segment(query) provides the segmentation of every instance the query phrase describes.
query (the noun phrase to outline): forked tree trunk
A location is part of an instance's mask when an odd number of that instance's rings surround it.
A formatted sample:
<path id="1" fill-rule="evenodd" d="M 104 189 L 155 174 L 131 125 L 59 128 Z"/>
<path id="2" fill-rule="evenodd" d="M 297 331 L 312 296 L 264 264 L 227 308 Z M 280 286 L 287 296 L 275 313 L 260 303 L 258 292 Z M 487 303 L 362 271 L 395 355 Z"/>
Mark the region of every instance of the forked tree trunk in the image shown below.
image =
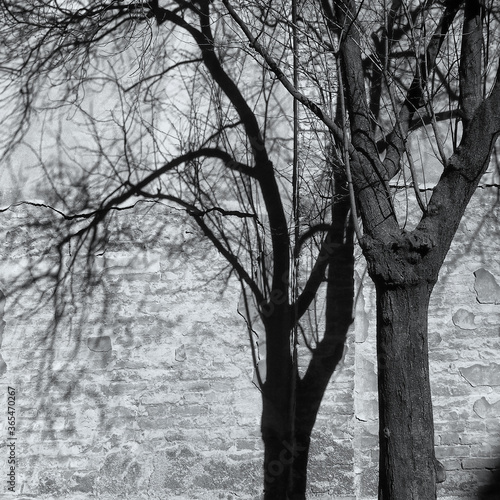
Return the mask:
<path id="1" fill-rule="evenodd" d="M 331 228 L 325 242 L 329 245 L 328 257 L 328 268 L 326 276 L 325 330 L 321 341 L 317 343 L 306 371 L 301 379 L 297 378 L 294 436 L 295 442 L 291 487 L 288 500 L 306 500 L 307 472 L 311 436 L 325 392 L 330 380 L 342 357 L 348 330 L 353 320 L 354 286 L 354 234 L 347 186 L 344 178 L 336 174 L 335 183 L 337 196 L 333 199 Z"/>
<path id="2" fill-rule="evenodd" d="M 380 433 L 379 500 L 434 500 L 436 496 L 436 477 L 434 447 L 434 431 L 428 360 L 428 309 L 432 285 L 425 281 L 414 284 L 387 285 L 379 282 L 377 286 L 377 339 Z"/>
<path id="3" fill-rule="evenodd" d="M 350 222 L 349 199 L 346 195 L 335 203 L 332 220 L 332 230 L 330 242 L 332 247 L 329 257 L 325 311 L 325 331 L 322 339 L 313 351 L 309 365 L 302 379 L 297 381 L 297 402 L 295 416 L 295 429 L 296 451 L 293 467 L 292 491 L 289 500 L 306 500 L 307 469 L 311 436 L 325 392 L 332 376 L 342 358 L 348 331 L 353 319 L 354 285 L 354 251 L 353 228 Z"/>

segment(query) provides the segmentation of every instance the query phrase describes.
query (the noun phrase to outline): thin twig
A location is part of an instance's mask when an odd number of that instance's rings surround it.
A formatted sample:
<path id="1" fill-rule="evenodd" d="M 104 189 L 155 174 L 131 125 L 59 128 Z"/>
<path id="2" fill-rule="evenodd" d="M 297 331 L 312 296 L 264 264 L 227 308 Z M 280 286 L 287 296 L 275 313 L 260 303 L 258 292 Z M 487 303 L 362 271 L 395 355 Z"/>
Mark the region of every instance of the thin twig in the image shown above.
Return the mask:
<path id="1" fill-rule="evenodd" d="M 348 148 L 348 141 L 346 129 L 347 125 L 345 99 L 343 86 L 342 71 L 338 59 L 337 60 L 337 71 L 340 102 L 341 114 L 341 122 L 343 126 L 342 132 L 343 134 L 342 142 L 343 146 L 344 162 L 348 186 L 351 208 L 352 221 L 357 239 L 361 242 L 363 236 L 359 226 L 356 206 L 356 202 L 350 165 L 350 160 Z"/>

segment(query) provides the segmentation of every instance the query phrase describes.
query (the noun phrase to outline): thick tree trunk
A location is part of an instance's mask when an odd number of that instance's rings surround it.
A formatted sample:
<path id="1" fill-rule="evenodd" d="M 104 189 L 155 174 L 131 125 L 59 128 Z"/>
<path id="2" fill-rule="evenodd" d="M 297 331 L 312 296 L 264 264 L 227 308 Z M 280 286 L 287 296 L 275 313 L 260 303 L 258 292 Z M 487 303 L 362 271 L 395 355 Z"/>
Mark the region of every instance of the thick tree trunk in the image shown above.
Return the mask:
<path id="1" fill-rule="evenodd" d="M 296 453 L 291 432 L 285 428 L 280 431 L 267 427 L 262 431 L 265 451 L 264 454 L 264 500 L 287 500 L 287 492 L 289 488 L 291 473 L 291 467 Z M 271 410 L 267 410 L 263 409 L 263 414 L 273 412 L 277 409 L 268 399 L 265 406 L 273 406 Z M 263 422 L 267 419 L 263 417 Z M 277 418 L 274 422 L 278 422 Z"/>
<path id="2" fill-rule="evenodd" d="M 288 498 L 290 500 L 306 500 L 307 473 L 311 436 L 311 432 L 297 430 L 295 433 L 295 449 L 292 473 L 292 480 L 291 487 Z"/>
<path id="3" fill-rule="evenodd" d="M 432 500 L 436 498 L 436 477 L 434 447 L 434 432 L 428 361 L 428 308 L 432 285 L 427 282 L 408 284 L 389 285 L 378 282 L 377 287 L 377 332 L 380 435 L 380 465 L 379 500 Z"/>
<path id="4" fill-rule="evenodd" d="M 290 340 L 290 318 L 288 306 L 284 304 L 274 304 L 273 313 L 266 320 L 266 380 L 262 389 L 262 399 L 263 403 L 261 428 L 264 445 L 264 500 L 287 500 L 287 492 L 290 486 L 292 465 L 296 451 L 293 437 L 294 387 L 293 367 Z"/>

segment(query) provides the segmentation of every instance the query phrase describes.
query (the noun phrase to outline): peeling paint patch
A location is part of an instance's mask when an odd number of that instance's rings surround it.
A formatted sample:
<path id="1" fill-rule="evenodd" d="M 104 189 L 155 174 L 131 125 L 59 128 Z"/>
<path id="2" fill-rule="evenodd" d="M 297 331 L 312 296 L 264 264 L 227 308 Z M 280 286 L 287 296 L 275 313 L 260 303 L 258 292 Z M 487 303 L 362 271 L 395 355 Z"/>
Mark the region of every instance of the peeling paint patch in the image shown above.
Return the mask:
<path id="1" fill-rule="evenodd" d="M 360 355 L 356 362 L 356 373 L 357 377 L 356 384 L 359 387 L 363 394 L 370 393 L 376 393 L 378 388 L 376 371 L 375 364 L 364 356 Z"/>
<path id="2" fill-rule="evenodd" d="M 453 324 L 463 330 L 473 330 L 477 328 L 475 321 L 475 315 L 469 310 L 463 308 L 459 309 L 453 314 L 452 318 Z"/>
<path id="3" fill-rule="evenodd" d="M 483 268 L 474 271 L 475 279 L 476 277 L 474 286 L 478 302 L 484 304 L 500 304 L 500 286 L 493 275 L 488 271 Z"/>
<path id="4" fill-rule="evenodd" d="M 355 343 L 364 343 L 368 337 L 369 326 L 369 322 L 368 315 L 366 311 L 366 306 L 363 287 L 362 279 L 357 272 L 355 273 L 358 283 L 358 291 L 356 295 L 355 308 L 354 320 L 355 324 Z"/>
<path id="5" fill-rule="evenodd" d="M 183 344 L 175 350 L 175 360 L 180 362 L 185 361 L 187 357 L 184 344 Z"/>
<path id="6" fill-rule="evenodd" d="M 436 331 L 430 331 L 429 334 L 429 345 L 433 348 L 437 347 L 442 341 L 442 336 Z"/>
<path id="7" fill-rule="evenodd" d="M 460 371 L 461 375 L 468 381 L 470 385 L 474 387 L 479 386 L 500 386 L 500 365 L 496 363 L 492 363 L 488 365 L 482 365 L 476 364 L 466 368 L 461 368 Z"/>
<path id="8" fill-rule="evenodd" d="M 489 417 L 497 418 L 500 413 L 500 400 L 494 403 L 489 403 L 484 396 L 480 399 L 474 403 L 473 409 L 476 414 L 481 418 L 491 418 Z"/>
<path id="9" fill-rule="evenodd" d="M 356 411 L 355 415 L 358 420 L 362 422 L 372 422 L 377 420 L 378 414 L 378 401 L 375 399 L 368 399 L 366 400 L 362 399 L 358 399 L 356 406 Z"/>
<path id="10" fill-rule="evenodd" d="M 74 484 L 71 488 L 72 491 L 77 492 L 87 493 L 91 494 L 93 492 L 95 485 L 95 472 L 87 475 L 82 475 L 78 473 L 71 478 Z"/>
<path id="11" fill-rule="evenodd" d="M 98 352 L 109 352 L 112 348 L 111 340 L 109 336 L 101 336 L 99 337 L 91 337 L 87 339 L 87 346 L 91 351 Z"/>

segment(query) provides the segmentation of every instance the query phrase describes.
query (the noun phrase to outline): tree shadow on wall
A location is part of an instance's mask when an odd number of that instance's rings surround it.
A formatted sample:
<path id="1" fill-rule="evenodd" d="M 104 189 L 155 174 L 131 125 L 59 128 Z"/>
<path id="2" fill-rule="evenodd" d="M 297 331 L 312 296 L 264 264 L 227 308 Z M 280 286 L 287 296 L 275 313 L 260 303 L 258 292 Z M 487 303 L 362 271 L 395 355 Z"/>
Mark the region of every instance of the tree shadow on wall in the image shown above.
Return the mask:
<path id="1" fill-rule="evenodd" d="M 477 205 L 471 204 L 468 208 L 463 219 L 461 228 L 455 237 L 454 241 L 457 248 L 454 252 L 454 246 L 446 257 L 445 265 L 448 270 L 453 270 L 458 268 L 461 261 L 468 256 L 474 255 L 479 267 L 484 266 L 487 270 L 491 263 L 488 252 L 485 251 L 485 247 L 480 242 L 485 242 L 485 234 L 494 242 L 498 241 L 500 237 L 500 227 L 498 215 L 500 204 L 496 186 L 481 185 L 474 196 Z M 441 283 L 447 284 L 452 274 L 451 272 L 442 272 L 439 279 Z M 483 211 L 479 214 L 474 208 L 474 206 L 480 207 Z M 467 234 L 465 238 L 459 236 L 464 233 Z"/>
<path id="2" fill-rule="evenodd" d="M 21 438 L 18 453 L 29 465 L 30 479 L 19 479 L 19 487 L 39 495 L 68 496 L 97 491 L 106 494 L 108 486 L 99 477 L 115 477 L 108 470 L 118 467 L 125 471 L 138 466 L 134 460 L 134 449 L 126 455 L 124 449 L 141 436 L 134 426 L 141 417 L 137 408 L 147 385 L 139 376 L 127 381 L 129 370 L 142 361 L 134 353 L 139 344 L 150 351 L 156 347 L 161 333 L 173 329 L 168 319 L 151 314 L 156 306 L 160 263 L 147 258 L 160 252 L 170 261 L 183 265 L 183 246 L 178 240 L 191 238 L 160 233 L 171 217 L 163 210 L 149 211 L 150 204 L 144 203 L 125 217 L 115 216 L 93 236 L 103 244 L 92 253 L 76 249 L 64 239 L 66 235 L 79 230 L 68 225 L 63 217 L 56 218 L 48 207 L 39 207 L 26 204 L 11 207 L 2 214 L 4 239 L 1 248 L 5 266 L 10 266 L 12 276 L 5 272 L 1 274 L 0 309 L 6 304 L 5 314 L 0 315 L 1 380 L 16 390 L 16 431 Z M 116 494 L 125 496 L 134 492 L 137 480 L 130 473 Z M 85 460 L 93 466 L 72 470 L 73 464 Z"/>
<path id="3" fill-rule="evenodd" d="M 487 484 L 480 487 L 477 496 L 477 500 L 500 500 L 500 462 L 498 462 L 495 469 L 491 471 L 491 476 L 490 480 Z"/>

